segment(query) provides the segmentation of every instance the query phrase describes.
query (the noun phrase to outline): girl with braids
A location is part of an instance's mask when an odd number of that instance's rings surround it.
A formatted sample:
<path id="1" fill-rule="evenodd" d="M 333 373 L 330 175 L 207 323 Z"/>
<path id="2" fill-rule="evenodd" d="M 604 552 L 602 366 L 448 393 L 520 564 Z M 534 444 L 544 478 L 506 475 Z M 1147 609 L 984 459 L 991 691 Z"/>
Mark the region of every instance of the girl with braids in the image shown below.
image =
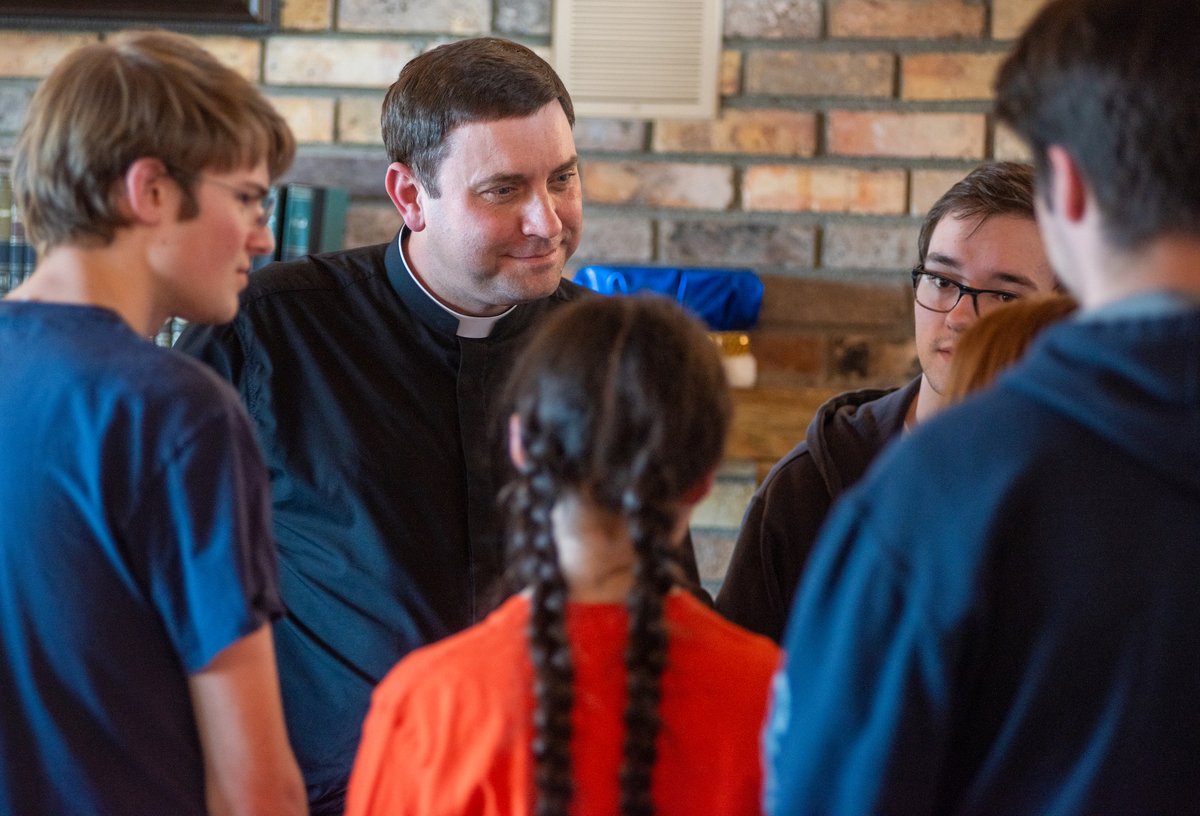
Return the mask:
<path id="1" fill-rule="evenodd" d="M 760 812 L 759 733 L 778 652 L 771 642 L 729 624 L 683 589 L 675 555 L 694 506 L 710 489 L 729 423 L 730 401 L 717 352 L 698 323 L 663 298 L 593 298 L 563 308 L 544 325 L 518 361 L 510 383 L 509 451 L 518 473 L 504 496 L 511 509 L 512 570 L 524 589 L 475 627 L 409 655 L 376 689 L 350 786 L 348 816 L 395 814 L 563 815 L 701 814 L 741 816 Z"/>

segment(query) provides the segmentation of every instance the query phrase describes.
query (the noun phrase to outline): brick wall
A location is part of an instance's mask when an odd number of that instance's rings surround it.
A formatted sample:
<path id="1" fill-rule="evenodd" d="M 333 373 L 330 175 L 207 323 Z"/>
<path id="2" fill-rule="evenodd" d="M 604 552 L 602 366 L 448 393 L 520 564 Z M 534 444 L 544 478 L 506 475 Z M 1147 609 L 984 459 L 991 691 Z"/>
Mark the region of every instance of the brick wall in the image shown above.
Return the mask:
<path id="1" fill-rule="evenodd" d="M 990 79 L 1012 40 L 1045 0 L 726 0 L 720 114 L 714 121 L 580 120 L 575 131 L 583 163 L 587 228 L 575 262 L 632 262 L 753 267 L 766 280 L 767 292 L 762 321 L 752 338 L 764 386 L 812 390 L 899 383 L 914 371 L 906 271 L 913 262 L 919 217 L 939 194 L 981 159 L 1021 157 L 1021 145 L 996 125 L 989 111 Z M 400 224 L 383 191 L 384 156 L 377 123 L 383 93 L 405 61 L 428 47 L 458 37 L 488 32 L 513 37 L 550 56 L 551 0 L 441 0 L 433 4 L 389 0 L 282 0 L 280 31 L 262 38 L 197 35 L 204 45 L 261 86 L 289 119 L 303 145 L 291 179 L 345 186 L 353 197 L 346 238 L 348 245 L 386 240 Z M 67 49 L 104 35 L 98 30 L 7 30 L 0 19 L 0 153 L 7 149 L 38 80 Z M 756 470 L 734 467 L 698 525 L 724 541 L 737 521 Z M 723 573 L 723 544 L 704 555 L 710 580 Z"/>

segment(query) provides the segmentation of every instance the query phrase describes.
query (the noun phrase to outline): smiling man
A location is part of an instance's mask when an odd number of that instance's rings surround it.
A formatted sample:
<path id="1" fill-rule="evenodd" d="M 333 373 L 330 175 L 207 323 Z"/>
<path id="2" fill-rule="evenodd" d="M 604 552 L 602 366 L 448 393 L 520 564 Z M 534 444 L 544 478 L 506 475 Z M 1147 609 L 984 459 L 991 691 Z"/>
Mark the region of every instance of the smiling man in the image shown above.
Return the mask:
<path id="1" fill-rule="evenodd" d="M 269 462 L 287 617 L 275 627 L 287 726 L 317 815 L 339 813 L 372 688 L 405 653 L 479 621 L 499 597 L 492 594 L 505 566 L 496 499 L 511 470 L 505 452 L 499 394 L 515 356 L 548 313 L 587 292 L 560 277 L 581 236 L 582 206 L 570 96 L 552 67 L 526 47 L 497 38 L 477 38 L 436 47 L 407 64 L 385 98 L 382 115 L 383 138 L 390 160 L 384 184 L 405 225 L 387 244 L 303 258 L 255 272 L 233 325 L 186 331 L 178 347 L 207 361 L 237 386 L 247 405 Z"/>
<path id="2" fill-rule="evenodd" d="M 918 235 L 918 263 L 913 272 L 916 347 L 923 374 L 898 390 L 864 389 L 836 396 L 819 408 L 801 443 L 774 467 L 750 501 L 716 608 L 736 623 L 780 642 L 795 590 L 819 530 L 835 500 L 861 477 L 878 454 L 905 430 L 935 414 L 941 408 L 950 362 L 960 335 L 982 315 L 1004 302 L 1053 291 L 1057 284 L 1034 222 L 1033 168 L 1018 163 L 998 162 L 981 165 L 945 193 L 928 212 Z"/>

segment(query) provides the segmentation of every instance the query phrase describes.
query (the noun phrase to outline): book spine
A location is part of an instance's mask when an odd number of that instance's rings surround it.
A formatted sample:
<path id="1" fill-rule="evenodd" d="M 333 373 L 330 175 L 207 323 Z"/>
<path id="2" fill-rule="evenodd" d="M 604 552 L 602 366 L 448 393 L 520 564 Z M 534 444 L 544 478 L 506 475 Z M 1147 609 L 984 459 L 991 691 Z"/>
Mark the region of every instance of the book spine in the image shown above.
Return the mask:
<path id="1" fill-rule="evenodd" d="M 323 217 L 320 223 L 320 239 L 316 250 L 320 252 L 329 252 L 343 249 L 345 226 L 349 200 L 348 192 L 342 188 L 332 187 L 326 188 L 323 212 Z"/>
<path id="2" fill-rule="evenodd" d="M 287 196 L 279 260 L 286 261 L 302 257 L 310 252 L 310 245 L 312 230 L 313 206 L 315 195 L 315 188 L 309 185 L 289 184 L 287 188 Z"/>

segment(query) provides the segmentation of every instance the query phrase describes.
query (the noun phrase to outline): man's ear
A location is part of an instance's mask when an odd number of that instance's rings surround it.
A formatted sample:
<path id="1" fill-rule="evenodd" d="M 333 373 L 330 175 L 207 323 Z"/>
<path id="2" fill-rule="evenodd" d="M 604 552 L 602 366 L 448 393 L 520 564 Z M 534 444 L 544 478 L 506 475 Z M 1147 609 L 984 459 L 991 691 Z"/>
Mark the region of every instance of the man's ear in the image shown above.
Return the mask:
<path id="1" fill-rule="evenodd" d="M 1088 211 L 1089 187 L 1078 165 L 1068 151 L 1060 145 L 1050 145 L 1046 151 L 1046 158 L 1049 166 L 1050 178 L 1050 197 L 1051 211 L 1059 213 L 1070 222 L 1080 222 Z"/>
<path id="2" fill-rule="evenodd" d="M 508 448 L 510 458 L 515 467 L 519 470 L 525 466 L 527 460 L 526 455 L 521 439 L 521 431 L 520 422 L 517 414 L 514 413 L 509 416 L 508 431 Z"/>
<path id="3" fill-rule="evenodd" d="M 423 186 L 410 166 L 396 161 L 388 166 L 385 182 L 388 195 L 409 229 L 415 232 L 423 230 L 425 226 L 423 204 L 426 193 Z"/>
<path id="4" fill-rule="evenodd" d="M 181 191 L 177 183 L 169 174 L 161 159 L 142 157 L 131 163 L 122 180 L 122 208 L 129 217 L 137 222 L 153 225 L 158 223 L 171 212 L 178 213 Z"/>

